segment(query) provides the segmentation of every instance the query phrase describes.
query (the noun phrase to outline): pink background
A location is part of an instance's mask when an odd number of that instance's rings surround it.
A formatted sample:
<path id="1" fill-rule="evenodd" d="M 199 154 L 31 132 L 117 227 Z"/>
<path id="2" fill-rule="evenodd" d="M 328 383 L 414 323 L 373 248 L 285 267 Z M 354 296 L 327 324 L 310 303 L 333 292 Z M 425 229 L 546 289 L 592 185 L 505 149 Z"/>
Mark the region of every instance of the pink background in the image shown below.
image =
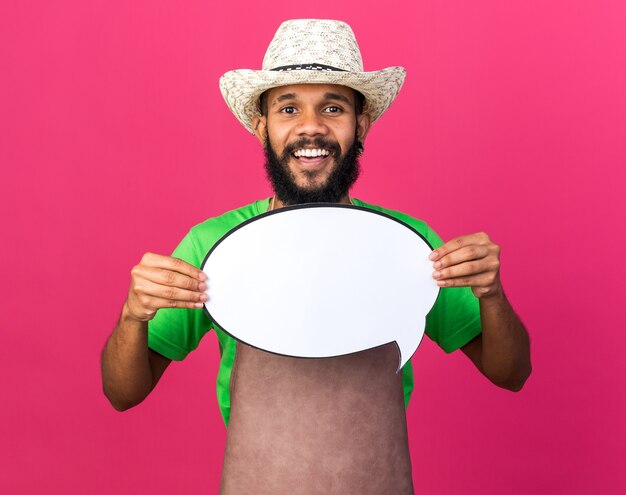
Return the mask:
<path id="1" fill-rule="evenodd" d="M 531 333 L 534 372 L 521 394 L 493 387 L 460 352 L 448 356 L 427 340 L 414 357 L 416 385 L 408 416 L 416 492 L 439 494 L 624 494 L 626 452 L 624 374 L 624 304 L 617 291 L 624 278 L 626 79 L 626 8 L 621 1 L 502 2 L 498 1 L 356 2 L 319 1 L 300 7 L 291 2 L 187 2 L 147 1 L 2 2 L 0 8 L 0 204 L 2 215 L 2 355 L 0 429 L 0 493 L 217 493 L 225 435 L 214 393 L 219 351 L 213 334 L 184 363 L 172 365 L 155 391 L 143 405 L 121 415 L 113 410 L 100 392 L 99 353 L 117 318 L 127 290 L 130 269 L 147 250 L 168 254 L 193 223 L 268 195 L 259 146 L 229 113 L 216 84 L 221 73 L 234 68 L 259 68 L 267 45 L 281 20 L 300 16 L 346 19 L 355 30 L 369 70 L 400 64 L 408 69 L 406 83 L 394 105 L 367 138 L 362 177 L 353 195 L 425 219 L 446 238 L 485 229 L 502 247 L 502 274 L 507 294 Z"/>

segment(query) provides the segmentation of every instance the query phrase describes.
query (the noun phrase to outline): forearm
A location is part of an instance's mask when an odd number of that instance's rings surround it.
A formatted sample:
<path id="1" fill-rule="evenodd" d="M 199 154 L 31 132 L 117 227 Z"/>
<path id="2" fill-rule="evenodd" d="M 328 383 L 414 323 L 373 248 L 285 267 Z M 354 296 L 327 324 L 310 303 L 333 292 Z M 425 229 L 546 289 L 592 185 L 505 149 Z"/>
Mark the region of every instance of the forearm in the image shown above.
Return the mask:
<path id="1" fill-rule="evenodd" d="M 481 364 L 485 375 L 494 383 L 507 389 L 517 391 L 521 389 L 531 372 L 530 348 L 529 337 L 523 325 L 513 310 L 501 289 L 494 296 L 480 298 L 480 309 L 482 328 L 482 345 Z"/>
<path id="2" fill-rule="evenodd" d="M 131 318 L 128 314 L 128 308 L 125 303 L 122 313 L 114 331 L 107 342 L 102 355 L 102 376 L 104 393 L 116 410 L 124 410 L 140 403 L 150 392 L 153 386 L 153 376 L 150 364 L 147 337 L 147 323 Z"/>

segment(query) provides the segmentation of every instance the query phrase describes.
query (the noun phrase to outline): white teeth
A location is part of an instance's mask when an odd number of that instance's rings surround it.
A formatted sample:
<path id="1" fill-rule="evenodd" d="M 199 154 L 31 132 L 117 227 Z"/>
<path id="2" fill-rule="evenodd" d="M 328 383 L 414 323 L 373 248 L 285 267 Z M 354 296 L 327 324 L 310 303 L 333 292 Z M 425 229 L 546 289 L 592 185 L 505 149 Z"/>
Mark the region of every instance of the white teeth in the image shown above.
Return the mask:
<path id="1" fill-rule="evenodd" d="M 303 156 L 308 157 L 312 157 L 327 156 L 331 153 L 328 150 L 324 149 L 300 149 L 296 151 L 295 150 L 294 155 L 295 157 L 299 157 Z"/>

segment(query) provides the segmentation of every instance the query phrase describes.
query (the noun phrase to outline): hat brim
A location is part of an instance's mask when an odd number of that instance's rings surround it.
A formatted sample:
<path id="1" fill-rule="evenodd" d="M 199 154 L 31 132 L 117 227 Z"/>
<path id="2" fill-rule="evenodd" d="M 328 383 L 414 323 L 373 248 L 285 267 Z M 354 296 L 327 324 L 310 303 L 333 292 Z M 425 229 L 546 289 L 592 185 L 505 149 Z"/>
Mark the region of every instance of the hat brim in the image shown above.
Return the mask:
<path id="1" fill-rule="evenodd" d="M 220 90 L 230 110 L 249 132 L 254 133 L 252 124 L 254 116 L 259 114 L 259 98 L 262 93 L 272 88 L 296 84 L 334 84 L 346 86 L 355 89 L 365 96 L 365 106 L 364 111 L 370 115 L 371 122 L 375 122 L 389 107 L 396 97 L 401 88 L 405 78 L 406 72 L 403 67 L 390 67 L 378 71 L 362 72 L 301 70 L 283 71 L 272 71 L 240 69 L 227 72 L 220 79 Z"/>

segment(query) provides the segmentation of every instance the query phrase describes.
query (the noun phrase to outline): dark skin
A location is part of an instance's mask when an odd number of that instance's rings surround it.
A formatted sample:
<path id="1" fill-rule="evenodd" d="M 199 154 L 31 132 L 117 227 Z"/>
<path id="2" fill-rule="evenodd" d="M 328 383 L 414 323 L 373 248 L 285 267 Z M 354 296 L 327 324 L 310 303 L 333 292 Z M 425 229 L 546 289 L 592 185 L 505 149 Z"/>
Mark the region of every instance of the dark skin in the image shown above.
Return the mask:
<path id="1" fill-rule="evenodd" d="M 482 232 L 452 239 L 431 253 L 430 258 L 435 269 L 433 276 L 440 287 L 471 287 L 474 294 L 479 299 L 482 333 L 461 349 L 490 381 L 503 388 L 513 391 L 520 391 L 531 372 L 530 349 L 529 337 L 523 325 L 513 310 L 503 291 L 500 279 L 500 247 L 491 240 L 487 234 Z"/>
<path id="2" fill-rule="evenodd" d="M 161 307 L 201 309 L 206 298 L 206 275 L 197 268 L 179 259 L 147 252 L 131 272 L 130 289 L 119 320 L 102 353 L 102 375 L 104 392 L 114 408 L 121 411 L 139 404 L 154 388 L 171 361 L 147 347 L 147 324 Z M 434 271 L 433 276 L 440 287 L 471 287 L 480 304 L 482 333 L 460 349 L 489 380 L 498 386 L 513 391 L 520 391 L 531 372 L 529 336 L 505 296 L 500 281 L 500 248 L 484 232 L 456 237 L 430 253 Z M 343 152 L 351 145 L 355 135 L 363 142 L 369 128 L 369 115 L 357 111 L 355 92 L 349 88 L 332 85 L 296 85 L 271 89 L 267 94 L 268 115 L 258 115 L 254 121 L 256 136 L 262 144 L 268 134 L 278 154 L 287 143 L 299 137 L 320 135 L 338 142 Z M 314 187 L 325 179 L 334 164 L 333 158 L 303 165 L 294 159 L 290 165 L 300 187 Z M 315 179 L 302 174 L 303 167 L 316 171 Z M 282 208 L 281 200 L 276 197 L 272 208 Z M 349 203 L 348 194 L 340 202 Z"/>

